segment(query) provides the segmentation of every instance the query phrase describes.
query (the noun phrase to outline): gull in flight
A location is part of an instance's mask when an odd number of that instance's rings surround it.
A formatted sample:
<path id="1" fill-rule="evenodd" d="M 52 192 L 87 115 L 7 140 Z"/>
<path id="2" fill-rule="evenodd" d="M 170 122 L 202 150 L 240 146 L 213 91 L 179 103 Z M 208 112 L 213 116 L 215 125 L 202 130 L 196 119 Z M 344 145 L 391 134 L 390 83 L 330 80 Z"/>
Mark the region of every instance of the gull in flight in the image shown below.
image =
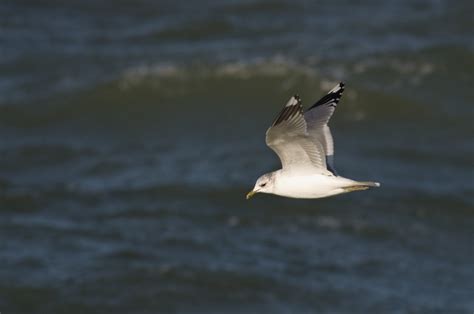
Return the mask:
<path id="1" fill-rule="evenodd" d="M 300 98 L 296 95 L 289 100 L 266 133 L 266 144 L 278 155 L 283 168 L 263 175 L 257 180 L 254 189 L 247 194 L 247 199 L 258 193 L 268 193 L 293 198 L 321 198 L 380 186 L 379 182 L 355 181 L 338 175 L 334 168 L 334 144 L 328 123 L 344 91 L 344 85 L 342 81 L 304 113 Z"/>

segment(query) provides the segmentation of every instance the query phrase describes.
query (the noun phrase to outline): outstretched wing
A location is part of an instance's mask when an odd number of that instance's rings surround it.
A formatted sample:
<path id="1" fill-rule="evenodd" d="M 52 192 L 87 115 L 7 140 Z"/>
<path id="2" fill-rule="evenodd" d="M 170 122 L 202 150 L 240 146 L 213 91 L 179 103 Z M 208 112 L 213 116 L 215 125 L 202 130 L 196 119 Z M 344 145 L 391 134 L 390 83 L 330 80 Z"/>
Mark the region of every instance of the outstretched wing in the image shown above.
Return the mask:
<path id="1" fill-rule="evenodd" d="M 295 94 L 287 103 L 266 133 L 266 143 L 280 158 L 282 165 L 283 171 L 295 173 L 319 173 L 330 174 L 327 170 L 324 149 L 320 142 L 314 142 L 307 132 L 307 124 L 304 116 L 300 98 Z"/>
<path id="2" fill-rule="evenodd" d="M 336 86 L 307 110 L 304 116 L 307 123 L 307 131 L 309 135 L 315 142 L 319 142 L 323 146 L 327 167 L 327 169 L 337 176 L 337 174 L 334 168 L 334 144 L 332 135 L 329 126 L 327 125 L 341 97 L 344 90 L 344 84 L 341 82 Z"/>

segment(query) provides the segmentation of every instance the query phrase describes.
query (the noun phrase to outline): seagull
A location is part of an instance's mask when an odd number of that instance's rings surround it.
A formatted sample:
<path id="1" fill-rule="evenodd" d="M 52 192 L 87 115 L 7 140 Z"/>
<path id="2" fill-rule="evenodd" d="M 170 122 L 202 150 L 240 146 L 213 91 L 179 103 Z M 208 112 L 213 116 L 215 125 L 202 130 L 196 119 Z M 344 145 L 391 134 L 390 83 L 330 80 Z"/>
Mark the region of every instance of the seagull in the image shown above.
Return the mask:
<path id="1" fill-rule="evenodd" d="M 380 186 L 379 182 L 357 181 L 339 176 L 334 167 L 334 143 L 328 123 L 344 91 L 344 83 L 340 83 L 332 89 L 304 113 L 301 100 L 298 95 L 291 97 L 266 133 L 266 143 L 278 156 L 281 162 L 282 169 L 267 173 L 258 178 L 252 191 L 247 194 L 246 199 L 250 198 L 257 193 L 265 193 L 278 195 L 291 198 L 302 198 L 309 199 L 329 197 L 340 194 L 367 189 Z"/>

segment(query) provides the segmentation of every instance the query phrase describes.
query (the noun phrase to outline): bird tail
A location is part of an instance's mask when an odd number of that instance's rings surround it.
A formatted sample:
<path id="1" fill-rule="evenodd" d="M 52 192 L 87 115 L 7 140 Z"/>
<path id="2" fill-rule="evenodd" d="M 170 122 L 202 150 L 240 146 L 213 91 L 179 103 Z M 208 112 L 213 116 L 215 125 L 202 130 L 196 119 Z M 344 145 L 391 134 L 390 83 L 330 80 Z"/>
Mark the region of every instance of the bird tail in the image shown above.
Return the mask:
<path id="1" fill-rule="evenodd" d="M 373 187 L 379 187 L 381 183 L 368 181 L 357 182 L 357 181 L 353 183 L 355 184 L 342 188 L 347 192 L 358 191 L 362 190 L 366 190 Z"/>
<path id="2" fill-rule="evenodd" d="M 358 182 L 357 181 L 358 185 L 368 187 L 368 188 L 373 187 L 380 187 L 380 183 L 379 182 L 365 181 L 361 181 L 363 182 Z"/>

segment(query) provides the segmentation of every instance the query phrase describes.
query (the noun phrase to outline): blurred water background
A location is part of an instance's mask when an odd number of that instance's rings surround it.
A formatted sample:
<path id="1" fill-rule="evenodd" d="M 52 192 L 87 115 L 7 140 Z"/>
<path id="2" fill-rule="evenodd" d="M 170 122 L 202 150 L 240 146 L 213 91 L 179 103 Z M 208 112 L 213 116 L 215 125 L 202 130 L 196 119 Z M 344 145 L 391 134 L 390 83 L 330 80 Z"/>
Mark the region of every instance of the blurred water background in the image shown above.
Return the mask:
<path id="1" fill-rule="evenodd" d="M 387 1 L 252 1 L 131 1 L 30 1 L 0 1 L 0 313 L 470 313 L 474 312 L 473 89 L 474 56 L 472 1 L 413 0 Z M 336 143 L 336 167 L 340 174 L 356 179 L 380 181 L 383 188 L 319 200 L 294 200 L 261 194 L 247 202 L 244 197 L 260 174 L 278 167 L 278 160 L 264 144 L 264 132 L 288 98 L 298 92 L 307 107 L 340 80 L 346 81 L 347 89 L 331 123 Z"/>

